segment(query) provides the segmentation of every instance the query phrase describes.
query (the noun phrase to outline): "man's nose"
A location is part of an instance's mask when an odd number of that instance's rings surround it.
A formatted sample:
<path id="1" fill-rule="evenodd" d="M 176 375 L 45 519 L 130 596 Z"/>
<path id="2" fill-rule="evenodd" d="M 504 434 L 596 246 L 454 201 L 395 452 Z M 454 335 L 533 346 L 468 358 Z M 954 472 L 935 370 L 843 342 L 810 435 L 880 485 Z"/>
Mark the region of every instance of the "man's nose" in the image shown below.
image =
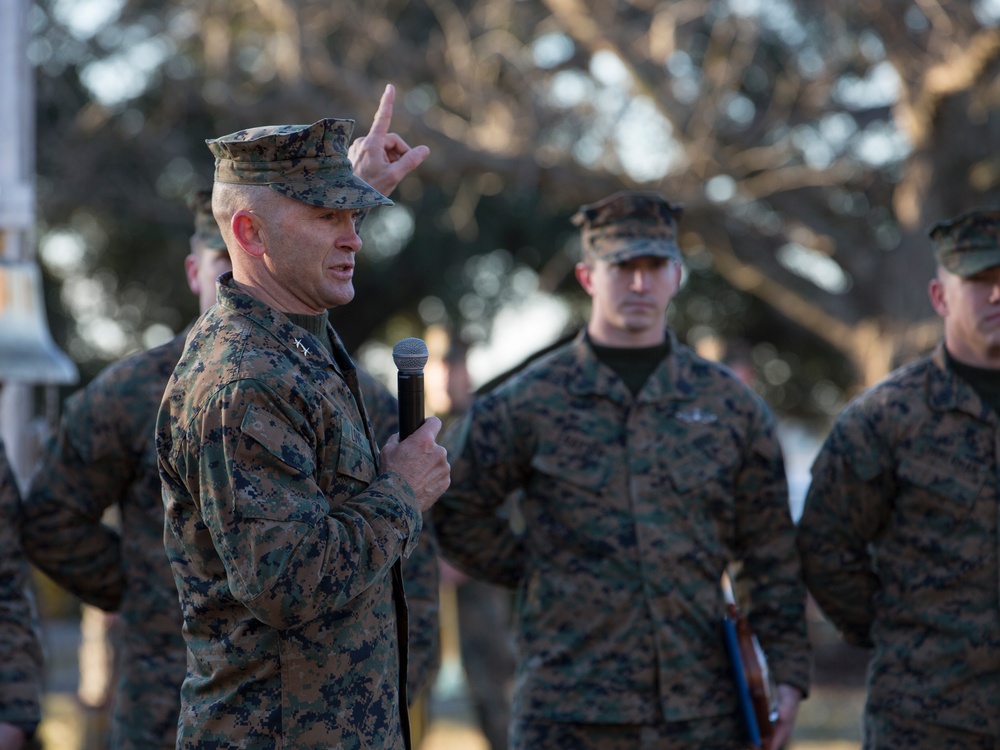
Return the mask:
<path id="1" fill-rule="evenodd" d="M 344 230 L 343 234 L 340 238 L 340 247 L 346 251 L 357 253 L 361 248 L 362 244 L 362 240 L 356 229 L 353 225 L 350 229 Z"/>
<path id="2" fill-rule="evenodd" d="M 648 280 L 648 275 L 646 271 L 642 269 L 637 269 L 632 273 L 631 284 L 632 289 L 636 291 L 640 291 L 646 288 Z"/>

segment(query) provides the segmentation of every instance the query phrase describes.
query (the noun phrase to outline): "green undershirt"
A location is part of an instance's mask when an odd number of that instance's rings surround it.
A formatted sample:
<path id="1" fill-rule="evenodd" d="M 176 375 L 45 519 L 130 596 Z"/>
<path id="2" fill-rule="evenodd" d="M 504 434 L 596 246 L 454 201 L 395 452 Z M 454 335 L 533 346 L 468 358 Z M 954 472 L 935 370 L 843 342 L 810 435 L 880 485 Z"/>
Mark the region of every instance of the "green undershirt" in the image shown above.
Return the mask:
<path id="1" fill-rule="evenodd" d="M 284 313 L 292 323 L 308 332 L 317 338 L 325 348 L 330 355 L 333 356 L 333 345 L 327 324 L 329 315 L 327 310 L 322 313 L 315 315 Z"/>

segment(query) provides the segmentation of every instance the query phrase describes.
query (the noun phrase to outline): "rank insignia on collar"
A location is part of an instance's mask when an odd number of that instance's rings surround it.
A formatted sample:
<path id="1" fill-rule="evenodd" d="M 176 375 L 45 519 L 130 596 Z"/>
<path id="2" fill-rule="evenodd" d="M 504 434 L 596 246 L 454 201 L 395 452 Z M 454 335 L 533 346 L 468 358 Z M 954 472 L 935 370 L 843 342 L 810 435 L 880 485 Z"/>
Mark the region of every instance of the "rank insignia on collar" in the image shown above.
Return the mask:
<path id="1" fill-rule="evenodd" d="M 677 412 L 675 416 L 681 422 L 697 424 L 715 423 L 718 419 L 717 415 L 704 411 L 699 408 L 685 412 Z"/>
<path id="2" fill-rule="evenodd" d="M 310 353 L 310 349 L 303 343 L 301 339 L 296 338 L 294 341 L 295 346 L 304 354 L 302 355 L 307 355 Z"/>

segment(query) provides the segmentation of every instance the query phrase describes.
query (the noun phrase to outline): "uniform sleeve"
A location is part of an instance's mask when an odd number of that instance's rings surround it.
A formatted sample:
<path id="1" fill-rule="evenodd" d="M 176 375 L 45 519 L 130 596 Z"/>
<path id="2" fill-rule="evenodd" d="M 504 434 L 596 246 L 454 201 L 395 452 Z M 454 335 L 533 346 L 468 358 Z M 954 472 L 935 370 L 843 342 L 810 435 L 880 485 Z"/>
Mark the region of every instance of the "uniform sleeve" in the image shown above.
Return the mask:
<path id="1" fill-rule="evenodd" d="M 442 554 L 457 567 L 473 577 L 513 589 L 524 575 L 523 542 L 514 530 L 505 512 L 510 494 L 523 483 L 523 462 L 514 446 L 525 447 L 514 438 L 515 432 L 508 405 L 498 396 L 491 394 L 476 401 L 465 417 L 446 438 L 452 479 L 450 487 L 432 509 L 432 517 Z"/>
<path id="2" fill-rule="evenodd" d="M 786 477 L 781 449 L 774 430 L 773 420 L 768 412 L 763 411 L 750 431 L 745 461 L 738 475 L 735 489 L 737 541 L 742 563 L 740 581 L 748 586 L 750 605 L 748 619 L 768 657 L 768 666 L 778 684 L 786 683 L 799 688 L 807 696 L 809 689 L 811 661 L 805 618 L 806 593 L 795 543 L 795 529 L 789 508 Z"/>
<path id="3" fill-rule="evenodd" d="M 871 648 L 872 598 L 880 587 L 869 545 L 876 537 L 886 521 L 895 489 L 889 454 L 883 448 L 873 427 L 860 409 L 853 407 L 841 415 L 812 466 L 812 480 L 798 530 L 798 541 L 807 587 L 820 607 L 849 644 Z"/>
<path id="4" fill-rule="evenodd" d="M 18 519 L 19 501 L 17 486 L 0 444 L 0 722 L 18 726 L 30 735 L 39 724 L 42 683 L 42 656 L 35 612 L 29 586 L 29 567 L 23 556 L 18 534 Z"/>
<path id="5" fill-rule="evenodd" d="M 261 385 L 244 381 L 223 388 L 202 408 L 188 428 L 179 430 L 169 449 L 171 454 L 160 474 L 168 484 L 176 481 L 176 466 L 189 487 L 196 488 L 201 519 L 225 568 L 229 590 L 261 621 L 276 628 L 293 627 L 344 605 L 384 578 L 410 539 L 416 540 L 422 524 L 413 489 L 395 471 L 376 475 L 366 436 L 349 418 L 334 419 L 339 435 L 336 463 L 316 467 L 317 436 L 309 421 Z M 176 528 L 173 533 L 185 535 L 185 528 Z M 172 514 L 168 505 L 168 533 Z"/>
<path id="6" fill-rule="evenodd" d="M 24 502 L 23 543 L 29 559 L 57 583 L 84 601 L 105 610 L 117 610 L 125 585 L 121 561 L 120 539 L 118 532 L 101 522 L 104 511 L 120 501 L 133 477 L 135 461 L 129 452 L 130 447 L 118 428 L 124 421 L 117 405 L 108 401 L 99 390 L 87 389 L 68 399 L 57 433 L 49 440 Z"/>

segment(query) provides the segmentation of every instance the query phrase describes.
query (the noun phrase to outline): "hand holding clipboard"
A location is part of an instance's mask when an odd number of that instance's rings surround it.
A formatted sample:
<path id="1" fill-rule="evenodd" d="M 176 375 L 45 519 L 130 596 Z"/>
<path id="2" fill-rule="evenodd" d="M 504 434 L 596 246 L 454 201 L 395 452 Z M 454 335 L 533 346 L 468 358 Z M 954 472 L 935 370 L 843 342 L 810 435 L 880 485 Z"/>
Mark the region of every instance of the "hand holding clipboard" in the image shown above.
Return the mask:
<path id="1" fill-rule="evenodd" d="M 724 575 L 724 584 L 728 602 L 722 623 L 725 642 L 733 670 L 734 681 L 747 728 L 749 740 L 753 750 L 762 750 L 768 747 L 774 732 L 774 726 L 778 719 L 778 701 L 777 690 L 770 674 L 764 652 L 746 620 L 736 605 L 728 575 Z"/>

